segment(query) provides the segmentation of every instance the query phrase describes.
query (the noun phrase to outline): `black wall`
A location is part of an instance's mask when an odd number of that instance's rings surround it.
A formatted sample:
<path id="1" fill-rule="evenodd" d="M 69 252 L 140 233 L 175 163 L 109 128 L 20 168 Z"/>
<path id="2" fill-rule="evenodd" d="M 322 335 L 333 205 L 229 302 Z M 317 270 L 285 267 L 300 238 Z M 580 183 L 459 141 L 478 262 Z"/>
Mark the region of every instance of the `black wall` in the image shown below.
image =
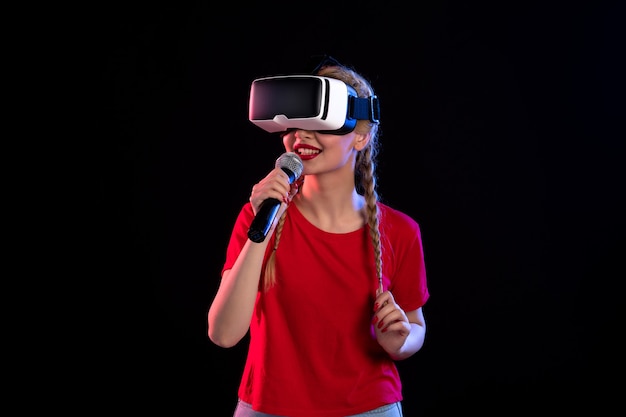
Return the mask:
<path id="1" fill-rule="evenodd" d="M 385 201 L 415 218 L 422 226 L 431 298 L 424 309 L 428 324 L 427 342 L 420 353 L 399 365 L 405 382 L 405 415 L 436 416 L 457 412 L 503 415 L 540 410 L 567 412 L 586 410 L 598 412 L 616 401 L 617 391 L 610 379 L 617 366 L 621 294 L 615 286 L 623 276 L 623 191 L 624 109 L 619 66 L 620 24 L 617 2 L 585 4 L 431 1 L 401 7 L 382 2 L 318 3 L 296 7 L 292 2 L 211 5 L 203 2 L 165 6 L 114 6 L 94 14 L 95 94 L 99 97 L 93 137 L 106 159 L 98 168 L 99 250 L 93 269 L 99 274 L 97 342 L 107 351 L 88 360 L 88 374 L 103 382 L 94 393 L 93 409 L 127 407 L 139 411 L 176 411 L 176 415 L 231 416 L 246 349 L 245 343 L 228 351 L 212 345 L 206 335 L 206 312 L 217 287 L 231 227 L 253 184 L 263 177 L 283 150 L 280 141 L 247 121 L 247 95 L 253 78 L 299 70 L 311 54 L 329 53 L 370 78 L 382 104 L 382 147 L 379 166 L 379 191 Z"/>

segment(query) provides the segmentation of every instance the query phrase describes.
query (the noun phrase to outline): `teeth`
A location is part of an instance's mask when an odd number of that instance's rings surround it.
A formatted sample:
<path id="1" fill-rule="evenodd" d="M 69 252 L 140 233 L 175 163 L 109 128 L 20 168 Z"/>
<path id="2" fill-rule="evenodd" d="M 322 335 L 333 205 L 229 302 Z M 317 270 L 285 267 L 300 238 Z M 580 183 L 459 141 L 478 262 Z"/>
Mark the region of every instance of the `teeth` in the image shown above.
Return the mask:
<path id="1" fill-rule="evenodd" d="M 320 151 L 319 150 L 315 150 L 309 149 L 300 148 L 299 150 L 298 148 L 298 153 L 302 155 L 311 155 L 320 153 Z"/>

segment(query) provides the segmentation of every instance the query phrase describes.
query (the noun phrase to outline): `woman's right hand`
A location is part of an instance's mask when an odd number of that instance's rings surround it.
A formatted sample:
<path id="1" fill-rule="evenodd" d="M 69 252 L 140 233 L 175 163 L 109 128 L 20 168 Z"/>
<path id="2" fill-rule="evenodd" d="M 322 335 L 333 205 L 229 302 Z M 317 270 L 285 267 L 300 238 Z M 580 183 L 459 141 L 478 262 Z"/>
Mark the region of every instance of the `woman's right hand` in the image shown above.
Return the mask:
<path id="1" fill-rule="evenodd" d="M 292 184 L 289 183 L 289 177 L 282 169 L 277 167 L 272 170 L 269 174 L 258 183 L 253 186 L 249 200 L 252 206 L 255 216 L 258 212 L 262 203 L 269 198 L 273 198 L 285 203 L 288 204 L 297 191 L 297 180 Z"/>

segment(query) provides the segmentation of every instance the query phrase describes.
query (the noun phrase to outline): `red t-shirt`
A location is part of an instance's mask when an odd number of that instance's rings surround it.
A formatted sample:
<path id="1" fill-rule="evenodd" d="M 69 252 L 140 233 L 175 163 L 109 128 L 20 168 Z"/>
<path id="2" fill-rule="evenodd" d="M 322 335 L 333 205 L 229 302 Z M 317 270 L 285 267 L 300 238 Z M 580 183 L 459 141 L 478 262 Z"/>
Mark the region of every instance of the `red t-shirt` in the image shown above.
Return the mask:
<path id="1" fill-rule="evenodd" d="M 255 410 L 270 414 L 294 417 L 342 417 L 359 413 L 402 400 L 402 386 L 396 365 L 376 341 L 372 324 L 374 298 L 378 284 L 371 242 L 367 226 L 346 234 L 328 233 L 315 227 L 300 213 L 295 204 L 288 206 L 287 215 L 276 256 L 276 285 L 267 293 L 259 292 L 250 326 L 250 344 L 238 395 L 244 401 L 250 403 Z M 397 303 L 406 311 L 414 310 L 424 305 L 429 296 L 427 287 L 420 226 L 410 217 L 379 202 L 381 216 L 380 222 L 383 246 L 383 287 L 391 291 Z M 250 203 L 246 203 L 237 218 L 229 244 L 223 270 L 231 269 L 247 238 L 247 232 L 254 216 Z M 268 245 L 266 259 L 273 247 L 274 235 Z"/>

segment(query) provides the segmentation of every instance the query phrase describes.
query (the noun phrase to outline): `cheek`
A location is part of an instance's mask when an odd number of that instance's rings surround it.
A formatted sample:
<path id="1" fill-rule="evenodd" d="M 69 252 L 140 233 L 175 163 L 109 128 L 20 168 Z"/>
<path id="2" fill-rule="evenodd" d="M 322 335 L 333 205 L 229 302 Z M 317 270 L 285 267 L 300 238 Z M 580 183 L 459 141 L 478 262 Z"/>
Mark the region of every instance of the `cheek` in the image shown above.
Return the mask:
<path id="1" fill-rule="evenodd" d="M 293 151 L 293 147 L 295 142 L 295 135 L 291 133 L 287 134 L 285 134 L 282 138 L 284 146 L 287 151 Z"/>

